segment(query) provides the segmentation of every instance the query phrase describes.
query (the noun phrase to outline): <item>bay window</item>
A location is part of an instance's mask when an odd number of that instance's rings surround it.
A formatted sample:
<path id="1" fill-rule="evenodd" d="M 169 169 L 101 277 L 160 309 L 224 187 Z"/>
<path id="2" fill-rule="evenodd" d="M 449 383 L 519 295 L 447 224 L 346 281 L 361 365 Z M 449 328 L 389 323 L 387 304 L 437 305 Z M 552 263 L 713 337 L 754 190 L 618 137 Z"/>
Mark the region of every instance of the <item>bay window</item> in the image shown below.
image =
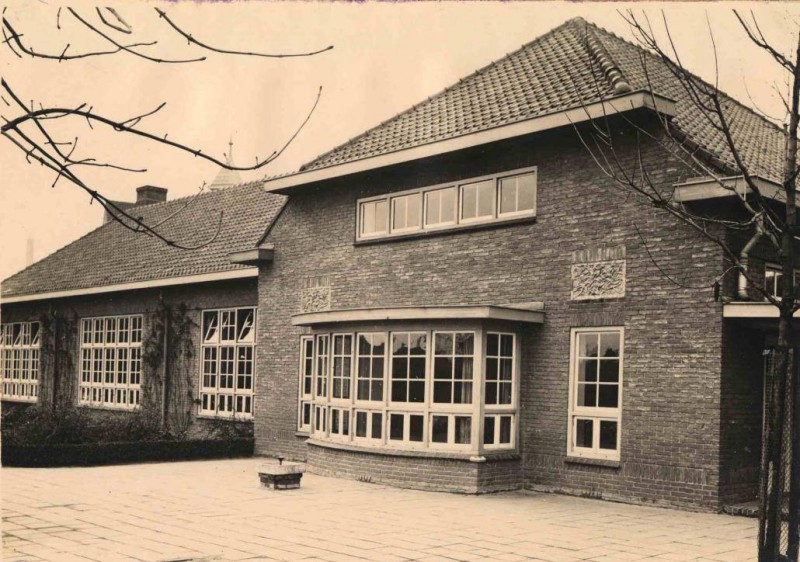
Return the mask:
<path id="1" fill-rule="evenodd" d="M 40 371 L 41 328 L 39 322 L 19 322 L 13 323 L 0 324 L 0 380 L 2 380 L 2 399 L 7 400 L 30 402 L 36 402 L 38 398 Z"/>
<path id="2" fill-rule="evenodd" d="M 202 312 L 201 341 L 202 367 L 200 390 L 200 414 L 225 418 L 252 418 L 253 412 L 255 366 L 256 316 L 256 309 L 252 307 L 208 310 Z"/>
<path id="3" fill-rule="evenodd" d="M 568 455 L 618 460 L 620 447 L 621 399 L 623 361 L 623 328 L 593 328 L 589 329 L 572 329 L 572 352 L 570 372 L 570 398 Z"/>
<path id="4" fill-rule="evenodd" d="M 80 354 L 79 404 L 97 407 L 130 410 L 139 406 L 141 397 L 143 315 L 125 315 L 121 316 L 93 317 L 81 319 Z"/>
<path id="5" fill-rule="evenodd" d="M 309 430 L 314 439 L 349 443 L 364 447 L 459 452 L 478 455 L 482 450 L 514 449 L 516 445 L 517 417 L 518 354 L 516 334 L 506 331 L 492 331 L 478 322 L 451 324 L 421 330 L 418 325 L 393 325 L 380 332 L 372 325 L 366 330 L 323 332 L 301 337 L 300 363 L 299 430 Z M 314 374 L 313 397 L 310 378 Z"/>

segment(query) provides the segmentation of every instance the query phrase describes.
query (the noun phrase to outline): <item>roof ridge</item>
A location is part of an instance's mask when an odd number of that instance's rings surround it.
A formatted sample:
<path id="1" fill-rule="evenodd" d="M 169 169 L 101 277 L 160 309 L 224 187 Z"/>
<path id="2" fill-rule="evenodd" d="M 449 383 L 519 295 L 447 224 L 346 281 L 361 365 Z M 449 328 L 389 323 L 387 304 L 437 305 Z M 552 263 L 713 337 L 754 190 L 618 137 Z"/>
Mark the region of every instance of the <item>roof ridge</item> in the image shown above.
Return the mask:
<path id="1" fill-rule="evenodd" d="M 524 44 L 519 48 L 496 59 L 481 67 L 450 85 L 389 118 L 327 151 L 301 166 L 298 171 L 304 171 L 318 161 L 356 140 L 366 137 L 372 132 L 405 115 L 414 111 L 420 106 L 440 97 L 473 77 L 481 74 L 500 62 L 511 58 L 515 56 L 566 27 L 582 23 L 588 24 L 584 18 L 577 16 L 569 20 Z"/>
<path id="2" fill-rule="evenodd" d="M 595 58 L 601 70 L 616 94 L 622 94 L 631 92 L 632 88 L 621 69 L 616 62 L 598 36 L 594 29 L 590 28 L 590 24 L 587 21 L 585 27 L 586 43 L 587 49 L 592 57 Z"/>
<path id="3" fill-rule="evenodd" d="M 726 98 L 752 114 L 778 131 L 783 132 L 781 127 L 751 107 L 737 99 L 720 88 L 712 85 L 696 73 L 689 71 L 684 65 L 683 70 L 694 79 L 708 86 L 713 87 Z M 587 25 L 602 33 L 615 39 L 635 49 L 661 63 L 661 59 L 654 53 L 640 45 L 600 26 L 592 22 L 584 20 Z M 602 37 L 597 39 L 602 43 Z"/>

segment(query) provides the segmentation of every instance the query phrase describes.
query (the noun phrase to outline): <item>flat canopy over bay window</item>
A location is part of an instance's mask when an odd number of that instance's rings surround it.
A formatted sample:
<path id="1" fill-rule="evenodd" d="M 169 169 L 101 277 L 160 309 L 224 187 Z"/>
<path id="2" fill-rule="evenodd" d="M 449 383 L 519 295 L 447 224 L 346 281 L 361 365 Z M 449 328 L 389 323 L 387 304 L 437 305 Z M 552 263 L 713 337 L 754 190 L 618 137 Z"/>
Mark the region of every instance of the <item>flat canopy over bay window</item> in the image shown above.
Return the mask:
<path id="1" fill-rule="evenodd" d="M 393 309 L 376 309 L 382 313 L 350 315 L 346 321 L 334 312 L 325 317 L 326 323 L 302 319 L 314 327 L 314 332 L 300 337 L 298 430 L 308 433 L 314 444 L 357 449 L 375 449 L 389 454 L 462 455 L 466 458 L 479 458 L 487 453 L 517 450 L 520 355 L 520 332 L 525 325 L 519 320 L 498 319 L 483 315 L 470 318 L 437 318 L 431 308 L 420 318 L 394 318 Z M 407 317 L 410 309 L 402 309 Z"/>

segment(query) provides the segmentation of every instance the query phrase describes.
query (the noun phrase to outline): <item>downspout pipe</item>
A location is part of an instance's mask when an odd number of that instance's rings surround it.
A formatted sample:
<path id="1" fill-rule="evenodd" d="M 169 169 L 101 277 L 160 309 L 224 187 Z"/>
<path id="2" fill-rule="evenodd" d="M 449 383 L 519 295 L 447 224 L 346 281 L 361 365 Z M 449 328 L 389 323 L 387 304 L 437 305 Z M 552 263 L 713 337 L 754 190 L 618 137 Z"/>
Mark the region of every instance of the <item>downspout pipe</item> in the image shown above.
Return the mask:
<path id="1" fill-rule="evenodd" d="M 749 267 L 749 254 L 761 238 L 765 233 L 762 220 L 756 223 L 756 230 L 753 235 L 741 251 L 739 259 L 741 268 L 739 272 L 738 283 L 738 293 L 737 295 L 740 300 L 749 300 L 748 287 L 748 281 L 745 272 Z"/>

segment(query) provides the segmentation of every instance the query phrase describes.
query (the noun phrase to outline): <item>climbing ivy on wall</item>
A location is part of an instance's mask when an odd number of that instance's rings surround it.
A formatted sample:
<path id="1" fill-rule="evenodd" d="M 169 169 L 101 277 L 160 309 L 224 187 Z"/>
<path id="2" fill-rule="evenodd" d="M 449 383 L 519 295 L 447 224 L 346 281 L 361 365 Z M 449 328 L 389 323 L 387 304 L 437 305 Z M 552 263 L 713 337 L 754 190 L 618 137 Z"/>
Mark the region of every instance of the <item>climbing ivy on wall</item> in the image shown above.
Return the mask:
<path id="1" fill-rule="evenodd" d="M 161 301 L 158 307 L 150 316 L 143 345 L 143 384 L 141 400 L 142 415 L 153 422 L 157 421 L 163 425 L 163 429 L 178 438 L 185 437 L 192 423 L 192 410 L 194 403 L 192 379 L 195 368 L 196 355 L 192 335 L 198 324 L 189 317 L 187 306 L 183 303 L 175 305 L 165 303 Z"/>

